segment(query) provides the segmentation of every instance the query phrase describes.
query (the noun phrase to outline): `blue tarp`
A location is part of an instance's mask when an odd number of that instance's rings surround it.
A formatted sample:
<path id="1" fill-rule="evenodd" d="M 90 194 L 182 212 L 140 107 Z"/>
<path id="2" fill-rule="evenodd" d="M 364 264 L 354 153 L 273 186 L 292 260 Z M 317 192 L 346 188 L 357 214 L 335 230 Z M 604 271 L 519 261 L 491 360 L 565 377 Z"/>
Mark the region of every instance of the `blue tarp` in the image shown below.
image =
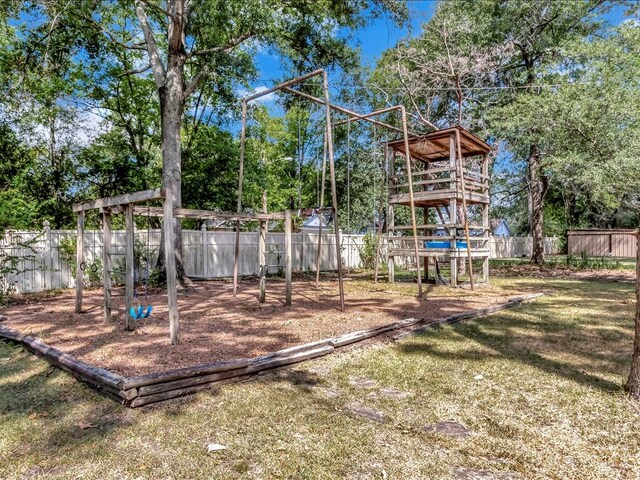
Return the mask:
<path id="1" fill-rule="evenodd" d="M 426 248 L 439 249 L 450 249 L 450 241 L 426 241 L 425 244 Z M 467 242 L 461 241 L 456 241 L 456 249 L 467 249 Z"/>

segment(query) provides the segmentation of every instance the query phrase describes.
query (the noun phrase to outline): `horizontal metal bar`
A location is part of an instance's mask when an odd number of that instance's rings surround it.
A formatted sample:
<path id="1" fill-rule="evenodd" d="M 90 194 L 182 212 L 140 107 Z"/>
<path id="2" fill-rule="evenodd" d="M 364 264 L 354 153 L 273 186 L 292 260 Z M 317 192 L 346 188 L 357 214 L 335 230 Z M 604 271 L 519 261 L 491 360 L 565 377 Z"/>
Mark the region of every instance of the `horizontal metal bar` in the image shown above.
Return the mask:
<path id="1" fill-rule="evenodd" d="M 243 102 L 247 103 L 256 99 L 274 92 L 280 90 L 287 90 L 287 87 L 303 82 L 315 76 L 321 75 L 324 71 L 324 69 L 317 69 L 317 70 L 285 82 L 269 89 L 256 93 L 244 98 Z"/>

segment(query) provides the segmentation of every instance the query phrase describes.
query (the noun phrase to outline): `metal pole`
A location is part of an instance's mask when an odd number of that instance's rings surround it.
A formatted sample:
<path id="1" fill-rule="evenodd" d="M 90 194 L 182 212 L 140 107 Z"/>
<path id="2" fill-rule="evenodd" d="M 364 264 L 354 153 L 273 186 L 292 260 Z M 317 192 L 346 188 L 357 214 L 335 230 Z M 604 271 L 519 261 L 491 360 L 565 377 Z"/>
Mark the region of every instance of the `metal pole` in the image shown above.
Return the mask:
<path id="1" fill-rule="evenodd" d="M 413 181 L 412 178 L 411 162 L 408 139 L 406 112 L 405 107 L 401 105 L 400 108 L 402 121 L 406 163 L 407 175 L 408 179 L 409 197 L 411 213 L 412 228 L 413 232 L 414 247 L 415 259 L 417 272 L 418 296 L 422 298 L 422 283 L 419 256 L 419 247 L 418 243 L 416 221 L 414 203 Z"/>
<path id="2" fill-rule="evenodd" d="M 329 101 L 328 80 L 327 72 L 323 71 L 323 89 L 326 111 L 326 130 L 329 162 L 331 182 L 333 210 L 334 216 L 334 226 L 336 246 L 337 263 L 339 287 L 340 303 L 341 311 L 345 311 L 344 288 L 342 274 L 342 263 L 339 224 L 339 218 L 334 161 L 333 143 L 331 123 L 331 105 Z"/>
<path id="3" fill-rule="evenodd" d="M 245 142 L 246 129 L 247 109 L 247 101 L 245 100 L 242 107 L 242 121 L 240 145 L 238 192 L 237 205 L 237 213 L 241 213 L 242 209 L 242 199 L 243 177 L 244 164 Z M 239 259 L 240 239 L 240 223 L 239 219 L 236 223 L 236 231 L 234 257 L 233 286 L 233 295 L 235 298 L 237 294 L 238 280 Z"/>
<path id="4" fill-rule="evenodd" d="M 315 285 L 317 289 L 319 286 L 320 272 L 322 239 L 323 213 L 319 211 L 319 221 L 318 240 L 316 262 L 316 280 Z M 324 206 L 324 194 L 326 171 L 327 149 L 327 140 L 326 127 L 325 132 L 323 146 L 323 153 L 322 172 L 321 179 L 320 198 L 319 207 L 321 210 Z"/>
<path id="5" fill-rule="evenodd" d="M 395 132 L 402 133 L 402 129 L 379 121 L 367 118 L 372 115 L 362 115 L 343 107 L 334 104 L 330 104 L 331 108 L 339 112 L 347 115 L 355 119 L 364 120 L 376 125 L 384 127 Z M 319 104 L 325 104 L 323 100 L 309 94 L 287 87 L 288 88 L 283 88 L 283 91 L 297 95 Z M 345 121 L 341 121 L 340 123 L 345 123 Z"/>

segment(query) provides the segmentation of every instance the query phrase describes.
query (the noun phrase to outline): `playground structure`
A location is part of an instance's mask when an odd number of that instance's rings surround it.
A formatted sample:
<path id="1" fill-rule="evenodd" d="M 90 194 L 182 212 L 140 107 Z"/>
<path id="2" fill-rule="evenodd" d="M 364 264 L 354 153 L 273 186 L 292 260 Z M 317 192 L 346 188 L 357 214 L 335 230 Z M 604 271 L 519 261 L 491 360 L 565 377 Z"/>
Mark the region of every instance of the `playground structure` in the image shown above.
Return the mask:
<path id="1" fill-rule="evenodd" d="M 291 305 L 292 288 L 291 257 L 292 211 L 269 213 L 263 198 L 262 213 L 243 213 L 242 197 L 248 104 L 263 96 L 279 91 L 295 95 L 325 107 L 325 153 L 322 166 L 322 191 L 316 212 L 331 212 L 336 245 L 340 247 L 340 229 L 335 174 L 332 111 L 346 115 L 347 119 L 340 122 L 364 121 L 402 135 L 400 139 L 387 143 L 392 154 L 389 164 L 389 196 L 388 229 L 390 237 L 389 264 L 389 281 L 394 282 L 394 257 L 400 255 L 413 257 L 417 274 L 418 298 L 422 297 L 421 257 L 450 257 L 452 269 L 452 284 L 456 285 L 455 268 L 465 250 L 468 256 L 471 282 L 473 288 L 472 258 L 483 258 L 484 279 L 488 279 L 488 158 L 489 146 L 463 129 L 440 130 L 430 134 L 409 136 L 406 111 L 403 105 L 392 106 L 364 114 L 330 103 L 328 78 L 325 70 L 320 69 L 247 97 L 243 100 L 237 209 L 237 213 L 223 213 L 174 207 L 172 191 L 165 189 L 156 189 L 110 197 L 74 205 L 73 210 L 78 213 L 77 244 L 77 265 L 83 265 L 83 236 L 85 211 L 100 209 L 103 227 L 103 315 L 105 322 L 111 321 L 111 215 L 125 214 L 126 245 L 125 274 L 125 330 L 135 330 L 134 301 L 135 297 L 134 246 L 134 215 L 162 218 L 163 229 L 170 339 L 172 345 L 179 343 L 179 313 L 177 303 L 177 279 L 175 249 L 175 222 L 183 218 L 233 221 L 236 226 L 233 283 L 233 295 L 237 295 L 240 246 L 240 231 L 242 222 L 258 222 L 260 226 L 259 249 L 260 271 L 260 286 L 259 301 L 264 302 L 268 267 L 265 252 L 267 221 L 284 221 L 285 239 L 285 305 Z M 474 230 L 481 229 L 483 237 L 469 238 L 468 205 L 482 205 L 482 225 L 473 225 Z M 322 77 L 323 99 L 292 87 L 318 76 Z M 448 237 L 437 237 L 449 241 L 448 248 L 432 248 L 433 235 L 418 236 L 418 228 L 427 232 L 440 227 L 448 228 Z M 336 257 L 340 310 L 345 311 L 342 259 L 340 248 L 336 248 Z M 422 207 L 427 220 L 430 208 L 434 207 L 442 222 L 436 224 L 416 225 L 416 207 Z M 394 209 L 399 206 L 409 207 L 411 225 L 394 225 Z M 76 291 L 75 312 L 82 312 L 83 291 L 82 270 L 78 268 L 76 274 Z M 373 118 L 390 113 L 399 114 L 401 127 L 397 127 Z M 328 159 L 331 190 L 331 205 L 325 205 L 324 187 Z M 316 287 L 320 272 L 321 227 L 320 226 L 316 265 Z M 427 170 L 413 172 L 413 159 L 427 163 Z M 479 172 L 466 158 L 482 156 Z M 473 248 L 463 247 L 458 230 L 464 226 L 466 245 L 474 244 Z M 150 201 L 162 201 L 162 207 L 139 205 Z M 411 235 L 395 236 L 396 232 L 409 231 Z M 404 163 L 396 162 L 398 156 L 404 156 Z M 448 185 L 448 189 L 437 188 L 441 184 Z M 424 264 L 428 277 L 428 262 Z M 430 129 L 436 127 L 425 122 Z M 448 165 L 440 166 L 443 161 Z"/>
<path id="2" fill-rule="evenodd" d="M 466 260 L 471 287 L 474 288 L 473 260 L 480 260 L 482 264 L 482 281 L 487 283 L 489 276 L 490 239 L 489 210 L 489 164 L 488 155 L 491 150 L 490 146 L 461 127 L 454 127 L 411 138 L 407 141 L 396 140 L 387 144 L 390 150 L 388 195 L 388 261 L 389 281 L 394 282 L 394 258 L 414 253 L 407 245 L 407 236 L 397 235 L 404 231 L 417 229 L 422 231 L 416 256 L 424 259 L 425 278 L 429 280 L 429 268 L 432 260 L 436 270 L 436 275 L 440 277 L 438 261 L 448 261 L 450 269 L 450 282 L 452 286 L 458 286 L 458 272 Z M 396 209 L 411 207 L 411 225 L 399 225 L 395 223 Z M 411 159 L 421 163 L 422 168 L 412 172 L 396 162 L 398 154 L 407 158 L 407 150 Z M 423 224 L 416 225 L 414 207 L 423 209 Z"/>

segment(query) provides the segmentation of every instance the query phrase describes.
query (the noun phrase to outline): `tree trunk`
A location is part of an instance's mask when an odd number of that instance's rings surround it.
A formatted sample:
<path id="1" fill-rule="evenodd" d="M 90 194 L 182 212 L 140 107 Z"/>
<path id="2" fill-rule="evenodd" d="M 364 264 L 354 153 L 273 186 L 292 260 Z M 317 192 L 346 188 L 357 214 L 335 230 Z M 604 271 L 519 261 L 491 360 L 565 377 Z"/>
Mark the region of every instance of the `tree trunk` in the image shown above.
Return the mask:
<path id="1" fill-rule="evenodd" d="M 543 217 L 544 203 L 544 198 L 546 191 L 546 179 L 542 172 L 540 155 L 540 151 L 538 145 L 531 145 L 528 162 L 529 172 L 530 210 L 531 225 L 530 226 L 530 233 L 532 237 L 533 248 L 531 262 L 536 264 L 540 264 L 544 263 Z"/>
<path id="2" fill-rule="evenodd" d="M 164 188 L 170 189 L 172 195 L 174 208 L 182 207 L 181 198 L 181 124 L 184 106 L 184 89 L 182 79 L 182 72 L 184 59 L 177 55 L 169 59 L 166 77 L 166 84 L 159 90 L 161 118 L 163 167 L 162 176 L 162 183 Z M 181 224 L 179 220 L 175 222 L 174 232 L 176 265 L 178 279 L 183 284 L 188 280 L 185 274 L 182 258 L 182 237 Z M 158 266 L 163 267 L 164 238 L 162 239 Z"/>
<path id="3" fill-rule="evenodd" d="M 635 400 L 640 400 L 640 233 L 637 233 L 637 247 L 636 270 L 636 295 L 635 318 L 635 332 L 634 347 L 631 368 L 627 383 L 628 395 Z"/>

